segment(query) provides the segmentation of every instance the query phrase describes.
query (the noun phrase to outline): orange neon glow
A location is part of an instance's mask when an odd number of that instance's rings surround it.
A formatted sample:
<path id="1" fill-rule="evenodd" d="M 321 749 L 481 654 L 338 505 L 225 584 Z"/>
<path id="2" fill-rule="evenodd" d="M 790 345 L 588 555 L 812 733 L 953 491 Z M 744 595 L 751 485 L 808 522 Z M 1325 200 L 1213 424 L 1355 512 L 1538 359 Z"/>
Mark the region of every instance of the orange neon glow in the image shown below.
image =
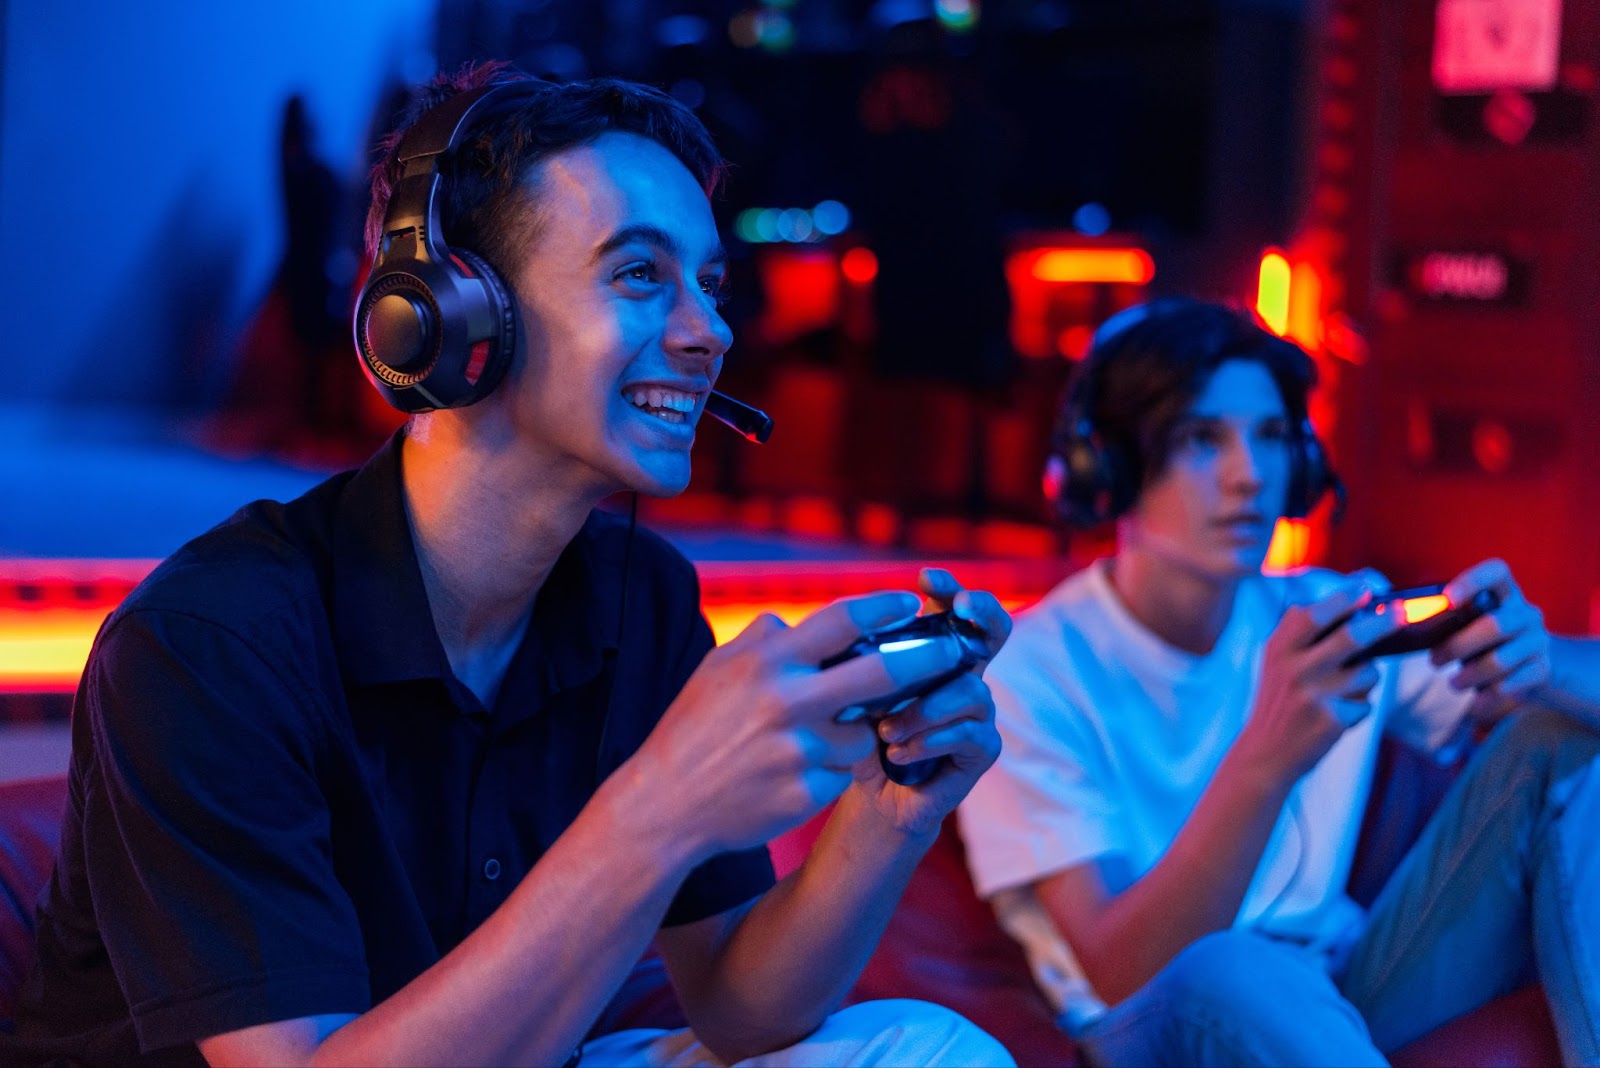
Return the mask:
<path id="1" fill-rule="evenodd" d="M 1402 603 L 1405 624 L 1420 622 L 1439 614 L 1451 607 L 1449 598 L 1442 594 L 1405 599 Z"/>
<path id="2" fill-rule="evenodd" d="M 0 693 L 70 693 L 75 689 L 95 634 L 105 617 L 156 564 L 150 560 L 44 560 L 0 559 Z"/>
<path id="3" fill-rule="evenodd" d="M 65 561 L 40 564 L 23 561 L 0 561 L 0 693 L 71 693 L 75 689 L 100 624 L 154 563 L 147 561 Z M 698 564 L 704 590 L 703 609 L 719 644 L 733 638 L 761 613 L 770 612 L 792 624 L 839 598 L 878 590 L 914 587 L 918 563 L 901 561 L 784 561 Z M 1010 612 L 1027 606 L 1060 579 L 1059 566 L 1048 560 L 986 560 L 947 564 L 968 587 L 991 590 Z"/>
<path id="4" fill-rule="evenodd" d="M 1322 339 L 1322 278 L 1315 266 L 1307 261 L 1293 264 L 1286 319 L 1286 335 L 1313 353 L 1320 348 Z"/>
<path id="5" fill-rule="evenodd" d="M 827 601 L 798 601 L 785 603 L 734 603 L 704 606 L 704 611 L 716 641 L 720 645 L 735 637 L 759 615 L 769 611 L 791 625 L 824 606 Z"/>
<path id="6" fill-rule="evenodd" d="M 1038 250 L 1031 268 L 1032 276 L 1041 281 L 1056 283 L 1147 284 L 1154 276 L 1153 258 L 1141 248 L 1057 248 Z"/>
<path id="7" fill-rule="evenodd" d="M 1152 279 L 1156 269 L 1149 253 L 1121 238 L 1105 241 L 1084 237 L 1085 244 L 1076 244 L 1066 233 L 1032 235 L 1038 243 L 1021 243 L 1007 253 L 1004 272 L 1011 297 L 1010 338 L 1017 352 L 1030 359 L 1078 358 L 1080 345 L 1094 326 L 1112 314 L 1141 300 L 1144 285 Z"/>
<path id="8" fill-rule="evenodd" d="M 1259 270 L 1256 310 L 1263 322 L 1277 335 L 1284 336 L 1289 330 L 1292 271 L 1286 258 L 1279 250 L 1269 250 L 1262 255 Z"/>
<path id="9" fill-rule="evenodd" d="M 109 609 L 90 612 L 53 611 L 38 613 L 32 618 L 0 617 L 0 693 L 70 693 L 75 690 L 96 633 Z M 831 602 L 824 600 L 774 601 L 705 605 L 704 610 L 718 644 L 731 640 L 761 614 L 769 611 L 792 625 Z M 1000 602 L 1011 612 L 1030 604 L 1032 598 L 1008 597 Z"/>
<path id="10" fill-rule="evenodd" d="M 846 279 L 854 284 L 863 285 L 870 283 L 877 277 L 879 266 L 877 257 L 871 250 L 864 247 L 854 247 L 845 252 L 840 260 L 840 269 Z"/>
<path id="11" fill-rule="evenodd" d="M 1280 518 L 1277 522 L 1263 566 L 1264 571 L 1275 574 L 1284 573 L 1308 564 L 1311 541 L 1310 525 L 1303 519 Z"/>
<path id="12" fill-rule="evenodd" d="M 110 610 L 110 605 L 87 610 L 55 608 L 23 613 L 0 612 L 0 693 L 42 693 L 73 692 L 97 630 Z"/>
<path id="13" fill-rule="evenodd" d="M 735 603 L 703 606 L 717 643 L 721 644 L 738 635 L 760 614 L 769 612 L 792 625 L 831 602 L 825 601 L 796 601 L 792 602 Z M 1015 612 L 1031 604 L 1033 598 L 1000 598 L 1001 605 L 1009 612 Z"/>

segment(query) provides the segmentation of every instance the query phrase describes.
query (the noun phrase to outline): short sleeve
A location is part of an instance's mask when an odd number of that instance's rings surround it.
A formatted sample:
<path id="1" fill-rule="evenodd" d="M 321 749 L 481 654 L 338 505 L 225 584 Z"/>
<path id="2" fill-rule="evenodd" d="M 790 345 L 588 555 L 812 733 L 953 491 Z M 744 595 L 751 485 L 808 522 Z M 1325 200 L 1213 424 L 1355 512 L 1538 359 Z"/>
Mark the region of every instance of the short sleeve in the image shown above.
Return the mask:
<path id="1" fill-rule="evenodd" d="M 328 810 L 316 773 L 323 718 L 305 686 L 267 662 L 251 643 L 219 624 L 179 613 L 144 610 L 118 617 L 98 642 L 88 666 L 83 706 L 93 743 L 84 796 L 85 861 L 99 929 L 144 1050 L 168 1047 L 263 1023 L 322 1013 L 364 1011 L 371 1006 L 365 957 L 354 907 L 335 877 L 331 859 Z"/>
<path id="2" fill-rule="evenodd" d="M 1061 661 L 1062 652 L 1041 661 L 1021 647 L 1006 647 L 986 673 L 996 705 L 997 726 L 1004 746 L 996 763 L 981 777 L 958 809 L 958 819 L 974 884 L 979 896 L 987 899 L 1000 891 L 1033 883 L 1053 873 L 1126 849 L 1125 832 L 1108 793 L 1106 759 L 1091 727 L 1050 674 L 1034 665 Z"/>
<path id="3" fill-rule="evenodd" d="M 694 869 L 679 889 L 663 921 L 663 926 L 676 926 L 707 918 L 732 909 L 764 893 L 774 885 L 775 874 L 768 850 L 764 847 L 715 855 Z M 696 610 L 687 640 L 669 675 L 661 711 L 675 698 L 699 664 L 716 644 L 704 614 Z"/>

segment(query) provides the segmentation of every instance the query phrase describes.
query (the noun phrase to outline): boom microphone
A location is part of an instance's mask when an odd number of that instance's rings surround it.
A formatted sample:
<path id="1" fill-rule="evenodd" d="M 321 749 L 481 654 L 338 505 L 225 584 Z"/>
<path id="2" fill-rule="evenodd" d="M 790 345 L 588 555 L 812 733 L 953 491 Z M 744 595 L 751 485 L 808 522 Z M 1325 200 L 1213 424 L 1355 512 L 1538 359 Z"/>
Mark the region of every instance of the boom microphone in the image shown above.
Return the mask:
<path id="1" fill-rule="evenodd" d="M 717 391 L 711 391 L 707 399 L 704 412 L 731 428 L 750 441 L 764 444 L 770 436 L 774 423 L 770 416 L 758 409 Z"/>

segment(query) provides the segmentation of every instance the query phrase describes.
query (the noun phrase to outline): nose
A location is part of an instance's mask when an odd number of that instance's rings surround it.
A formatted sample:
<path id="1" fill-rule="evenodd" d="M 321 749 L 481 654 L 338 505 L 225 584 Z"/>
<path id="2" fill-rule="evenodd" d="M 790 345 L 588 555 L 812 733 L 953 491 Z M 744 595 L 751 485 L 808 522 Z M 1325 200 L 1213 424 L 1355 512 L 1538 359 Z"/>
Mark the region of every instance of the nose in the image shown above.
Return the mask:
<path id="1" fill-rule="evenodd" d="M 715 298 L 695 284 L 682 289 L 669 317 L 664 344 L 671 355 L 697 367 L 714 363 L 722 357 L 731 346 L 733 339 L 732 330 L 717 310 Z"/>
<path id="2" fill-rule="evenodd" d="M 1228 487 L 1249 494 L 1257 493 L 1264 484 L 1264 468 L 1266 460 L 1264 448 L 1246 441 L 1240 441 L 1230 450 L 1223 468 L 1224 478 Z"/>

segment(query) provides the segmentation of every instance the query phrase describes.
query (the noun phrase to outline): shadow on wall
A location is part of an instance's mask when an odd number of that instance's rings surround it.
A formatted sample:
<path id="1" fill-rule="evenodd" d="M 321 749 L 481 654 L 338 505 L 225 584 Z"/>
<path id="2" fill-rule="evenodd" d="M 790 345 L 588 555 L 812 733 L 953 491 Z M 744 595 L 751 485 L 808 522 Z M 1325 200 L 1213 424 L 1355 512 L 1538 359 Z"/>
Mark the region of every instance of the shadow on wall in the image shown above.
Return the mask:
<path id="1" fill-rule="evenodd" d="M 117 287 L 103 299 L 81 309 L 98 322 L 88 333 L 89 343 L 73 356 L 71 396 L 74 404 L 130 404 L 188 411 L 216 403 L 226 385 L 229 371 L 221 355 L 229 347 L 229 310 L 241 282 L 237 249 L 251 238 L 238 219 L 214 208 L 205 179 L 192 175 L 171 202 L 125 277 L 139 281 Z M 165 363 L 148 357 L 153 338 L 173 346 Z"/>

